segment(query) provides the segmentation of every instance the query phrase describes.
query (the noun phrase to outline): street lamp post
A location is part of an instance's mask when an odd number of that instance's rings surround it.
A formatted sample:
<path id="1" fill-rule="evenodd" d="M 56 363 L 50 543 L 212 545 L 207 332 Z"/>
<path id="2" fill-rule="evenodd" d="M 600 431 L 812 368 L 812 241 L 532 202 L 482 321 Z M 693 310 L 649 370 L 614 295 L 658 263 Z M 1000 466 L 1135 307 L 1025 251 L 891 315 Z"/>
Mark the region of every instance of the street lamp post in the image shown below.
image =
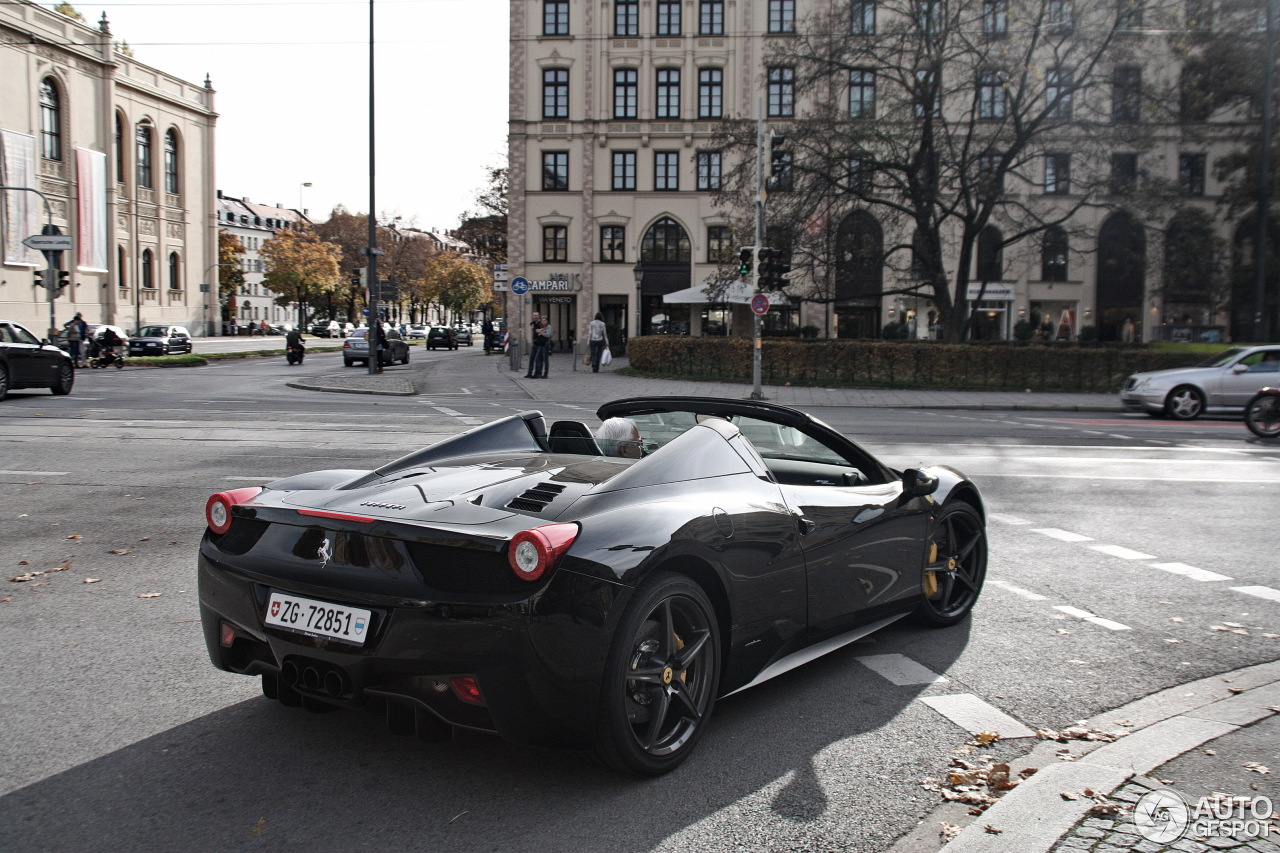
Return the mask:
<path id="1" fill-rule="evenodd" d="M 641 334 L 642 313 L 642 285 L 645 274 L 645 270 L 642 261 L 638 260 L 633 269 L 633 274 L 636 287 L 636 320 L 633 332 L 631 337 L 637 336 Z"/>
<path id="2" fill-rule="evenodd" d="M 298 212 L 305 216 L 305 212 L 303 198 L 303 188 L 309 188 L 313 186 L 313 182 L 302 182 L 299 186 L 299 207 Z"/>

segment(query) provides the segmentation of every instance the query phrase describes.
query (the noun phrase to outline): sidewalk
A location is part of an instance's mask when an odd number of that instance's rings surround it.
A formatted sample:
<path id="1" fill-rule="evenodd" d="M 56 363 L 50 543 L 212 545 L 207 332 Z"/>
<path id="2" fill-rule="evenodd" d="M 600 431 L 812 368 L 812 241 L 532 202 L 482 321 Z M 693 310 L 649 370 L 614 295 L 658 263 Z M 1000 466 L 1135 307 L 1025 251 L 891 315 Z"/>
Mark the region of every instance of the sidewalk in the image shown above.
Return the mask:
<path id="1" fill-rule="evenodd" d="M 616 372 L 630 363 L 621 357 L 597 374 L 579 362 L 575 372 L 570 354 L 560 352 L 551 357 L 551 368 L 548 379 L 527 379 L 522 371 L 511 371 L 509 355 L 485 356 L 477 346 L 450 353 L 447 360 L 439 359 L 386 368 L 382 374 L 369 375 L 362 367 L 288 383 L 292 387 L 316 391 L 410 396 L 507 396 L 513 389 L 522 392 L 529 400 L 598 404 L 621 398 L 639 396 L 702 396 L 748 400 L 754 387 L 749 383 L 705 382 L 625 376 Z M 961 409 L 1005 411 L 1121 411 L 1118 394 L 911 390 L 761 386 L 764 400 L 805 410 L 826 407 Z"/>

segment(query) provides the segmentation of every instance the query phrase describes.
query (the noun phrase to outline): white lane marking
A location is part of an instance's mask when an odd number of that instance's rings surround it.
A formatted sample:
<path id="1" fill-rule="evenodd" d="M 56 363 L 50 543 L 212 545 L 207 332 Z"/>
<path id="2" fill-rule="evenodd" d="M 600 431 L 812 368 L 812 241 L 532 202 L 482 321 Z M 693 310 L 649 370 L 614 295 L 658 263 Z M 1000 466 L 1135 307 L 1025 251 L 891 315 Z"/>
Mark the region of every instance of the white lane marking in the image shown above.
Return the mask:
<path id="1" fill-rule="evenodd" d="M 1246 586 L 1244 587 L 1233 587 L 1232 590 L 1256 597 L 1278 602 L 1280 602 L 1280 590 L 1275 589 L 1263 586 Z"/>
<path id="2" fill-rule="evenodd" d="M 1012 525 L 1026 525 L 1032 523 L 1031 521 L 1008 515 L 996 513 L 992 513 L 988 515 L 989 520 Z"/>
<path id="3" fill-rule="evenodd" d="M 1088 480 L 1097 482 L 1104 481 L 1168 482 L 1183 483 L 1228 484 L 1232 483 L 1270 485 L 1277 485 L 1278 481 L 1274 478 L 1260 479 L 1194 477 L 1117 476 L 1103 476 L 1083 474 L 1013 473 L 983 472 L 981 476 L 984 479 L 997 478 L 1018 478 Z"/>
<path id="4" fill-rule="evenodd" d="M 1226 581 L 1233 578 L 1214 572 L 1194 567 L 1178 562 L 1167 562 L 1165 563 L 1153 563 L 1152 566 L 1161 570 L 1186 577 L 1191 580 L 1199 582 Z"/>
<path id="5" fill-rule="evenodd" d="M 997 586 L 1010 592 L 1032 601 L 1041 601 L 1048 600 L 1047 597 L 1013 585 L 997 579 L 988 578 L 987 583 Z"/>
<path id="6" fill-rule="evenodd" d="M 1127 630 L 1131 630 L 1130 627 L 1114 621 L 1099 617 L 1087 611 L 1070 606 L 1063 605 L 1061 606 L 1055 606 L 1054 609 L 1068 615 L 1090 623 L 1116 631 Z"/>
<path id="7" fill-rule="evenodd" d="M 1095 541 L 1090 537 L 1056 528 L 1038 528 L 1031 531 L 1065 542 L 1082 542 Z"/>
<path id="8" fill-rule="evenodd" d="M 19 476 L 25 477 L 30 476 L 66 476 L 71 472 L 47 471 L 22 471 L 0 470 L 0 475 Z"/>
<path id="9" fill-rule="evenodd" d="M 1087 546 L 1091 549 L 1108 555 L 1130 560 L 1147 560 L 1156 559 L 1156 555 L 1151 555 L 1121 546 L 1100 544 L 1102 545 L 1097 545 Z"/>
<path id="10" fill-rule="evenodd" d="M 972 734 L 995 731 L 999 733 L 1002 740 L 1017 738 L 1035 738 L 1035 732 L 1011 716 L 972 694 L 954 694 L 950 695 L 923 697 L 920 701 Z"/>
<path id="11" fill-rule="evenodd" d="M 222 478 L 223 480 L 232 481 L 254 481 L 269 482 L 277 480 L 284 479 L 284 477 L 276 476 L 269 477 L 253 476 L 227 476 Z"/>
<path id="12" fill-rule="evenodd" d="M 887 654 L 856 657 L 858 661 L 895 685 L 902 686 L 941 683 L 948 683 L 950 679 L 936 673 L 912 659 L 902 654 L 892 653 Z"/>
<path id="13" fill-rule="evenodd" d="M 444 406 L 432 406 L 435 410 L 447 415 L 454 417 L 462 416 L 462 413 Z"/>

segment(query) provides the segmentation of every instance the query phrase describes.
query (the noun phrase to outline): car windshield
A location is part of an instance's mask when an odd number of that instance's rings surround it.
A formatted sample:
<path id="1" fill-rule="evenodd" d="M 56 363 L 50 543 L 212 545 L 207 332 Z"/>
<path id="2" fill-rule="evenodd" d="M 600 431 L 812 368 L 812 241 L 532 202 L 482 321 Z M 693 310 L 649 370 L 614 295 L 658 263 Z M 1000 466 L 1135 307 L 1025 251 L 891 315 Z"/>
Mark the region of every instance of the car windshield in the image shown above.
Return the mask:
<path id="1" fill-rule="evenodd" d="M 1242 353 L 1246 348 L 1237 347 L 1226 350 L 1211 357 L 1198 365 L 1198 367 L 1207 368 L 1224 366 L 1230 363 Z"/>
<path id="2" fill-rule="evenodd" d="M 139 337 L 164 337 L 168 336 L 168 331 L 167 327 L 157 326 L 149 326 L 143 328 L 139 333 Z"/>
<path id="3" fill-rule="evenodd" d="M 832 449 L 792 427 L 749 417 L 736 415 L 727 419 L 736 425 L 764 459 L 787 459 L 853 467 L 851 463 Z M 645 452 L 650 453 L 671 441 L 704 419 L 717 416 L 695 414 L 690 412 L 677 411 L 629 416 L 640 431 Z"/>

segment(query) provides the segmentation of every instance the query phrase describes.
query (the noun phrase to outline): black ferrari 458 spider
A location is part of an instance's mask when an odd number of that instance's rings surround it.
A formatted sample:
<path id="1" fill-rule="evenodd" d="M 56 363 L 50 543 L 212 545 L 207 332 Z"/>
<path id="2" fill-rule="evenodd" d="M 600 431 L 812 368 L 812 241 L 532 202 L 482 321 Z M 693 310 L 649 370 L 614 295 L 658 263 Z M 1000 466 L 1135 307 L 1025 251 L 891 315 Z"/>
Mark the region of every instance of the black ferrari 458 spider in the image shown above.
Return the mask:
<path id="1" fill-rule="evenodd" d="M 908 615 L 927 625 L 951 625 L 966 617 L 980 594 L 987 563 L 985 511 L 977 486 L 947 466 L 895 471 L 825 424 L 797 410 L 759 402 L 686 397 L 620 399 L 599 408 L 600 419 L 626 418 L 639 430 L 618 441 L 597 440 L 586 424 L 525 412 L 472 429 L 374 470 L 325 470 L 211 496 L 199 558 L 199 597 L 205 640 L 216 667 L 259 677 L 266 696 L 316 711 L 362 707 L 384 713 L 392 730 L 434 740 L 457 730 L 489 731 L 514 742 L 591 749 L 605 764 L 637 774 L 660 775 L 686 759 L 706 727 L 717 698 L 753 686 Z"/>

